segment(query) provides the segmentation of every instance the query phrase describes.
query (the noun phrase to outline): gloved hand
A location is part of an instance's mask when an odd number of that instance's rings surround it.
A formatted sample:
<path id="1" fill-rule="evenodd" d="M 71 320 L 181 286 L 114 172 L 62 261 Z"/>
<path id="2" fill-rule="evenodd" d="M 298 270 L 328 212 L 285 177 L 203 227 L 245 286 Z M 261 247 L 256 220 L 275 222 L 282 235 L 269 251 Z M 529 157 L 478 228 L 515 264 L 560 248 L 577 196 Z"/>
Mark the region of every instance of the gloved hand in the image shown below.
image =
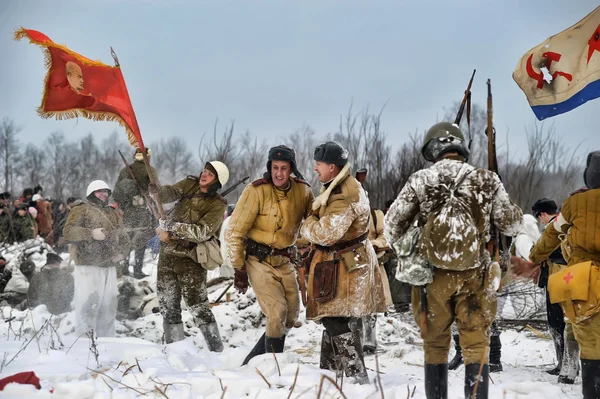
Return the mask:
<path id="1" fill-rule="evenodd" d="M 104 232 L 103 233 L 103 228 L 97 228 L 92 230 L 92 238 L 95 240 L 101 241 L 106 239 L 106 236 Z"/>
<path id="2" fill-rule="evenodd" d="M 144 199 L 142 196 L 138 195 L 134 196 L 133 195 L 132 201 L 132 205 L 137 206 L 141 206 L 145 204 Z"/>
<path id="3" fill-rule="evenodd" d="M 160 188 L 158 184 L 154 183 L 150 183 L 148 186 L 148 191 L 150 194 L 155 196 L 159 194 L 160 192 Z"/>
<path id="4" fill-rule="evenodd" d="M 159 219 L 159 228 L 160 228 L 165 231 L 172 231 L 172 226 L 173 222 L 171 220 L 163 219 Z"/>
<path id="5" fill-rule="evenodd" d="M 242 268 L 235 268 L 234 271 L 234 285 L 237 291 L 242 294 L 246 293 L 247 290 L 249 286 L 249 282 L 247 272 L 244 265 Z"/>

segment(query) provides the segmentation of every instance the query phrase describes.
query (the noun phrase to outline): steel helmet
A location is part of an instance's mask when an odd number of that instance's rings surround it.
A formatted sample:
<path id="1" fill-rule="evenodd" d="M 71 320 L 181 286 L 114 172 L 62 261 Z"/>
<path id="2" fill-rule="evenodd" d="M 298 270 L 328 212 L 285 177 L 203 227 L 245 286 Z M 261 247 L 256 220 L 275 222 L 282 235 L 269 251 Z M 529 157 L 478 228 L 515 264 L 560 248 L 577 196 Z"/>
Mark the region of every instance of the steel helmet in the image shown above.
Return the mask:
<path id="1" fill-rule="evenodd" d="M 421 151 L 423 156 L 427 161 L 434 162 L 441 158 L 445 154 L 449 152 L 456 152 L 463 156 L 466 159 L 468 159 L 469 151 L 466 145 L 464 136 L 457 124 L 446 122 L 441 122 L 432 126 L 426 133 Z"/>
<path id="2" fill-rule="evenodd" d="M 226 165 L 223 163 L 219 161 L 211 161 L 206 164 L 210 164 L 214 169 L 217 173 L 217 179 L 221 185 L 222 187 L 226 184 L 229 179 L 229 171 Z"/>
<path id="3" fill-rule="evenodd" d="M 101 180 L 93 180 L 88 186 L 86 192 L 86 197 L 90 195 L 95 191 L 104 189 L 109 190 L 109 194 L 113 192 L 111 190 L 107 183 Z"/>

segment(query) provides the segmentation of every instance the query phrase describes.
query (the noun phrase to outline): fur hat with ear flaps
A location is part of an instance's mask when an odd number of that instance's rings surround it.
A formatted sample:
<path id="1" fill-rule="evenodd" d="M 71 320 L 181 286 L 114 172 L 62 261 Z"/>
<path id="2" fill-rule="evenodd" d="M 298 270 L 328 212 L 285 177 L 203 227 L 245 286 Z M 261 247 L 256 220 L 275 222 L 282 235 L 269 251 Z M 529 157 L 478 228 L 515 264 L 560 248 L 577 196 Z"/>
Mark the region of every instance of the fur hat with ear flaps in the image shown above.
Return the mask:
<path id="1" fill-rule="evenodd" d="M 263 177 L 268 180 L 271 180 L 271 169 L 272 161 L 286 161 L 290 163 L 292 173 L 299 179 L 306 180 L 303 176 L 298 170 L 296 162 L 295 150 L 294 149 L 284 145 L 280 145 L 278 146 L 272 147 L 269 151 L 267 166 L 267 172 L 264 173 Z"/>

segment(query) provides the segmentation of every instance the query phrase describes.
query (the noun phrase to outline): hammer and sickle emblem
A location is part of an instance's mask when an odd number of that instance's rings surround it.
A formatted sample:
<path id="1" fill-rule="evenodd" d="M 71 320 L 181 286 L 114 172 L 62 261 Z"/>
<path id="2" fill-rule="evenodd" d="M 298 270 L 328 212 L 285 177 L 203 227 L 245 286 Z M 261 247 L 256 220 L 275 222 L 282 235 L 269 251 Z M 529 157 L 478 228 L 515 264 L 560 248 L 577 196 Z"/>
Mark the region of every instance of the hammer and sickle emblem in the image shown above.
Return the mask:
<path id="1" fill-rule="evenodd" d="M 537 88 L 542 89 L 545 81 L 544 76 L 542 72 L 536 72 L 532 65 L 533 53 L 528 57 L 526 65 L 526 69 L 528 76 L 532 78 L 537 81 Z M 549 72 L 552 62 L 557 62 L 562 58 L 561 54 L 553 52 L 546 52 L 542 54 L 542 58 L 545 59 L 545 64 L 544 66 Z M 560 71 L 554 71 L 551 76 L 552 78 L 549 83 L 553 80 L 559 76 L 565 77 L 568 81 L 572 81 L 572 75 L 568 73 Z"/>

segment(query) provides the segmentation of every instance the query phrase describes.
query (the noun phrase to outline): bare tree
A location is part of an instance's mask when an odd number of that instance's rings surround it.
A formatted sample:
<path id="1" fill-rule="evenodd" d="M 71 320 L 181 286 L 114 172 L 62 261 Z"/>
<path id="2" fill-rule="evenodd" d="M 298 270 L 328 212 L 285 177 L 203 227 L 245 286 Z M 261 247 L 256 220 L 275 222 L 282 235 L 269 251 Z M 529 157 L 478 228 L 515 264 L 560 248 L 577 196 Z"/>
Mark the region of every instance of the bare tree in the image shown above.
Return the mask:
<path id="1" fill-rule="evenodd" d="M 118 152 L 120 149 L 127 161 L 131 161 L 134 151 L 130 144 L 121 138 L 124 136 L 115 130 L 109 137 L 103 140 L 99 150 L 100 151 L 99 162 L 102 165 L 100 169 L 102 179 L 106 181 L 111 187 L 113 187 L 120 171 L 125 166 Z M 151 156 L 151 162 L 153 160 Z"/>
<path id="2" fill-rule="evenodd" d="M 4 185 L 5 190 L 8 190 L 14 193 L 14 179 L 15 167 L 20 159 L 20 144 L 18 138 L 18 134 L 22 129 L 22 127 L 15 125 L 14 121 L 5 116 L 0 123 L 0 163 L 3 169 Z"/>
<path id="3" fill-rule="evenodd" d="M 391 188 L 391 196 L 387 199 L 394 199 L 404 186 L 411 175 L 417 171 L 426 167 L 431 164 L 424 159 L 421 153 L 422 139 L 417 130 L 415 133 L 409 135 L 409 141 L 403 144 L 401 148 L 396 153 L 394 161 L 394 167 L 389 174 L 389 178 L 386 180 Z"/>
<path id="4" fill-rule="evenodd" d="M 22 182 L 29 187 L 33 187 L 44 182 L 45 177 L 47 172 L 46 167 L 46 159 L 47 159 L 45 151 L 37 147 L 33 144 L 28 144 L 22 156 L 22 170 L 25 174 L 25 180 Z"/>
<path id="5" fill-rule="evenodd" d="M 284 140 L 285 145 L 294 148 L 296 152 L 296 160 L 297 166 L 300 172 L 311 185 L 314 191 L 318 188 L 318 177 L 314 171 L 313 172 L 314 162 L 313 157 L 315 148 L 318 144 L 316 140 L 314 129 L 307 125 L 305 125 L 295 131 Z"/>
<path id="6" fill-rule="evenodd" d="M 67 143 L 62 132 L 53 132 L 47 140 L 45 145 L 48 150 L 49 163 L 48 164 L 48 179 L 50 184 L 53 198 L 64 198 L 67 182 L 72 177 L 77 166 L 76 164 L 77 160 L 73 156 L 78 150 L 77 145 Z M 82 192 L 86 187 L 78 188 L 77 192 Z"/>
<path id="7" fill-rule="evenodd" d="M 367 107 L 354 115 L 351 105 L 346 118 L 340 118 L 339 132 L 334 134 L 334 140 L 339 141 L 344 147 L 348 149 L 351 161 L 356 168 L 368 168 L 368 177 L 364 187 L 369 194 L 371 206 L 383 209 L 385 202 L 395 196 L 394 187 L 389 184 L 396 167 L 392 154 L 391 146 L 386 143 L 386 135 L 381 129 L 381 117 L 383 108 L 376 114 L 370 112 Z"/>
<path id="8" fill-rule="evenodd" d="M 157 171 L 161 181 L 170 184 L 182 179 L 187 175 L 191 174 L 198 175 L 199 173 L 197 162 L 193 161 L 192 153 L 189 151 L 187 143 L 181 137 L 173 136 L 167 139 L 162 139 L 159 143 L 155 143 L 153 146 L 156 150 L 153 156 L 154 161 L 153 164 Z"/>
<path id="9" fill-rule="evenodd" d="M 543 197 L 550 197 L 560 203 L 566 199 L 570 192 L 574 191 L 582 185 L 582 162 L 578 153 L 579 145 L 572 150 L 557 133 L 553 123 L 547 129 L 544 123 L 535 123 L 532 128 L 525 129 L 528 144 L 526 156 L 512 162 L 511 153 L 506 153 L 506 160 L 503 164 L 504 168 L 500 173 L 504 177 L 504 183 L 512 199 L 523 209 L 529 209 L 536 200 Z"/>

